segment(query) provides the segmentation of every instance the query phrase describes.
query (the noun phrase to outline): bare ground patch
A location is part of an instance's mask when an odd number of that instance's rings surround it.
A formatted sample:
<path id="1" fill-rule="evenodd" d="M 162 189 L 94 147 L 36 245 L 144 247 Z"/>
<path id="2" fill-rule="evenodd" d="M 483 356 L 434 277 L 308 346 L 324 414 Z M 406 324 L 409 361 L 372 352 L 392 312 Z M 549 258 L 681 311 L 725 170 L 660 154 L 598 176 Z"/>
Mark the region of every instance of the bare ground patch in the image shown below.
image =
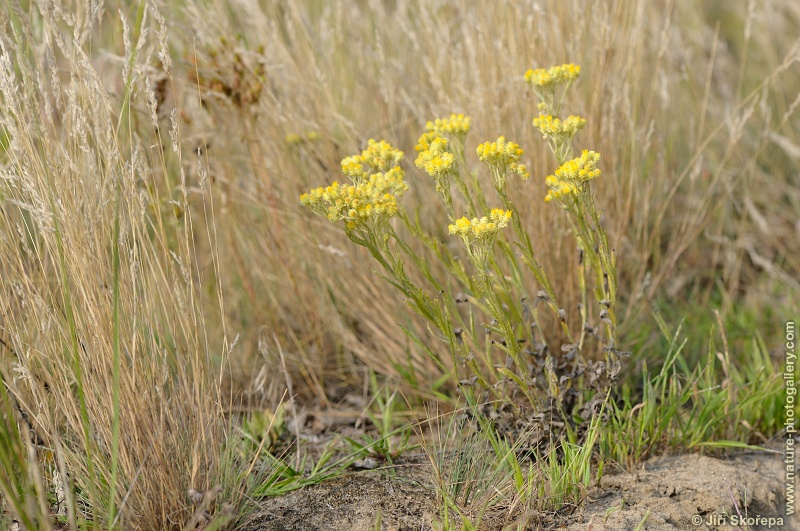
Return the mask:
<path id="1" fill-rule="evenodd" d="M 700 529 L 767 529 L 764 525 L 745 526 L 731 525 L 727 515 L 783 518 L 784 526 L 775 525 L 772 529 L 797 529 L 797 521 L 787 521 L 785 510 L 784 464 L 782 454 L 744 453 L 724 460 L 698 455 L 684 455 L 650 459 L 636 474 L 617 474 L 604 477 L 598 490 L 590 495 L 590 501 L 575 512 L 575 521 L 566 528 L 572 530 L 614 530 L 633 529 L 645 519 L 645 529 L 653 531 Z M 699 516 L 703 523 L 696 525 L 691 519 Z"/>
<path id="2" fill-rule="evenodd" d="M 745 452 L 724 460 L 695 454 L 654 458 L 644 463 L 636 473 L 618 473 L 604 476 L 599 486 L 591 491 L 582 505 L 571 510 L 567 508 L 556 514 L 540 514 L 537 522 L 529 524 L 529 529 L 606 530 L 631 530 L 644 521 L 643 529 L 654 531 L 701 529 L 767 529 L 765 525 L 739 526 L 727 524 L 715 525 L 731 515 L 783 518 L 784 524 L 771 529 L 800 529 L 797 521 L 786 515 L 783 455 Z M 339 530 L 367 531 L 375 529 L 379 516 L 383 530 L 430 530 L 437 513 L 435 495 L 426 463 L 397 467 L 395 477 L 376 471 L 358 472 L 280 497 L 263 500 L 260 511 L 253 519 L 246 531 Z M 691 518 L 698 514 L 704 523 L 694 526 Z M 502 524 L 496 523 L 484 529 L 502 529 Z"/>
<path id="3" fill-rule="evenodd" d="M 381 529 L 410 531 L 432 530 L 432 517 L 435 511 L 434 496 L 426 470 L 415 471 L 400 467 L 395 477 L 374 471 L 356 473 L 296 491 L 284 496 L 264 500 L 261 512 L 246 530 L 251 531 L 282 531 L 305 530 L 312 531 L 335 530 L 369 531 L 374 530 L 379 517 L 382 524 Z"/>

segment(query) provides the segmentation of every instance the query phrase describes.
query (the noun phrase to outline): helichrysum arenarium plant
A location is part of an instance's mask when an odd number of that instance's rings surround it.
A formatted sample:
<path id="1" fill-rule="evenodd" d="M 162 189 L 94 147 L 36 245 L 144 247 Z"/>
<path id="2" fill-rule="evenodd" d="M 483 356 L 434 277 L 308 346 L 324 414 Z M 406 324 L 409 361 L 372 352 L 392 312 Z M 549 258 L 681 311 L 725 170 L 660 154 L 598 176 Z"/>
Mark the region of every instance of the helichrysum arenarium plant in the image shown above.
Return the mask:
<path id="1" fill-rule="evenodd" d="M 586 150 L 573 159 L 572 140 L 587 122 L 579 116 L 557 117 L 568 89 L 578 78 L 580 67 L 567 65 L 529 71 L 525 77 L 541 101 L 538 116 L 532 123 L 545 137 L 560 167 L 544 180 L 550 189 L 543 201 L 554 202 L 566 210 L 579 247 L 578 266 L 581 291 L 580 327 L 568 327 L 566 311 L 558 303 L 555 291 L 534 253 L 534 246 L 508 193 L 531 176 L 523 161 L 524 149 L 502 136 L 479 144 L 474 151 L 483 166 L 471 169 L 466 157 L 466 139 L 472 121 L 460 113 L 428 123 L 416 146 L 415 166 L 431 177 L 448 218 L 447 233 L 461 239 L 470 268 L 455 257 L 460 252 L 440 243 L 407 215 L 397 200 L 407 189 L 400 162 L 404 154 L 384 141 L 371 141 L 361 154 L 343 159 L 340 168 L 351 184 L 334 183 L 302 195 L 300 201 L 335 224 L 339 223 L 352 241 L 367 248 L 383 268 L 381 276 L 403 293 L 412 308 L 428 319 L 449 347 L 450 360 L 440 359 L 433 350 L 418 342 L 466 393 L 474 396 L 473 385 L 506 402 L 521 394 L 537 409 L 548 395 L 560 410 L 564 405 L 575 406 L 576 390 L 571 391 L 574 378 L 588 372 L 588 386 L 604 390 L 616 374 L 616 324 L 613 310 L 616 290 L 615 259 L 600 221 L 589 182 L 600 176 L 598 153 Z M 418 237 L 451 272 L 451 279 L 436 279 L 424 259 L 415 254 L 404 238 Z M 560 343 L 548 345 L 537 305 L 544 304 L 560 325 Z M 593 275 L 594 305 L 601 308 L 597 316 L 606 324 L 603 334 L 590 323 L 589 274 Z M 430 283 L 429 290 L 415 284 L 405 272 L 405 259 L 415 264 Z M 591 363 L 585 349 L 589 334 L 600 342 L 605 360 Z M 396 216 L 409 230 L 398 232 L 392 219 Z M 487 168 L 494 199 L 485 191 Z M 529 281 L 525 269 L 534 277 Z"/>
<path id="2" fill-rule="evenodd" d="M 602 174 L 597 165 L 600 159 L 600 153 L 584 149 L 579 156 L 573 158 L 572 141 L 576 133 L 585 126 L 585 120 L 574 115 L 562 120 L 558 118 L 565 94 L 580 74 L 580 67 L 572 64 L 547 69 L 528 70 L 525 78 L 541 101 L 538 106 L 541 115 L 532 122 L 547 141 L 559 165 L 554 174 L 547 177 L 546 183 L 550 189 L 544 201 L 557 203 L 569 213 L 568 219 L 578 243 L 580 254 L 578 268 L 582 294 L 581 309 L 582 322 L 578 349 L 582 348 L 588 332 L 598 334 L 589 322 L 587 287 L 587 263 L 595 278 L 594 287 L 595 303 L 601 307 L 598 317 L 604 323 L 605 333 L 601 340 L 604 345 L 606 370 L 614 372 L 618 370 L 615 308 L 617 280 L 616 259 L 614 251 L 610 246 L 608 236 L 600 221 L 590 183 Z"/>

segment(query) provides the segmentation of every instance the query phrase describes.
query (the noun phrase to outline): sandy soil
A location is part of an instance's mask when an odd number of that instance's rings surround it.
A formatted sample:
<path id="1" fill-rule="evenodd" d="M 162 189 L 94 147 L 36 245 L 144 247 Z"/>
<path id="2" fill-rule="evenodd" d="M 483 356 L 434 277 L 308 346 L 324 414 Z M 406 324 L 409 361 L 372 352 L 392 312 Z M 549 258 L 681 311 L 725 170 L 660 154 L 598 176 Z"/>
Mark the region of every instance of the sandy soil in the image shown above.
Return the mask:
<path id="1" fill-rule="evenodd" d="M 605 530 L 632 530 L 644 521 L 641 529 L 655 531 L 703 529 L 800 529 L 800 522 L 786 516 L 783 455 L 748 452 L 724 460 L 698 455 L 662 457 L 649 460 L 635 473 L 606 475 L 598 486 L 588 493 L 586 501 L 569 514 L 541 515 L 538 523 L 531 524 L 530 529 Z M 434 497 L 425 463 L 417 463 L 399 467 L 394 478 L 378 471 L 359 472 L 278 498 L 263 500 L 262 510 L 249 527 L 248 531 L 336 530 L 373 531 L 380 513 L 381 529 L 409 531 L 431 530 L 436 511 Z M 734 518 L 751 518 L 750 525 L 737 523 Z M 503 529 L 498 522 L 485 529 Z M 692 517 L 703 522 L 695 526 Z"/>
<path id="2" fill-rule="evenodd" d="M 622 474 L 606 476 L 602 479 L 600 488 L 593 495 L 591 501 L 577 511 L 573 522 L 566 528 L 572 531 L 585 530 L 620 530 L 633 529 L 644 520 L 644 529 L 655 531 L 702 529 L 768 529 L 771 522 L 771 529 L 799 529 L 797 520 L 789 521 L 785 513 L 784 474 L 783 455 L 747 453 L 725 460 L 696 455 L 676 456 L 649 460 L 636 474 Z M 741 525 L 734 518 L 753 518 L 752 525 Z M 755 516 L 767 519 L 764 523 Z"/>

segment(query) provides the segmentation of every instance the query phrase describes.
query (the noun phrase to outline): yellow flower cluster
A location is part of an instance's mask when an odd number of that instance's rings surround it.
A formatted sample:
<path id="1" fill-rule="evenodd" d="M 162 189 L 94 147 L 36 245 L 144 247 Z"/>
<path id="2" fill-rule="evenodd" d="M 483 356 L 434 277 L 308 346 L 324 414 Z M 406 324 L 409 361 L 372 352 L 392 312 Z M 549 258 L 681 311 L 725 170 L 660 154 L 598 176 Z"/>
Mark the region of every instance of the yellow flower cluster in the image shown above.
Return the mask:
<path id="1" fill-rule="evenodd" d="M 337 182 L 323 188 L 317 188 L 301 195 L 300 202 L 309 207 L 315 212 L 326 217 L 332 222 L 344 221 L 348 231 L 370 224 L 380 225 L 398 212 L 397 198 L 405 192 L 408 188 L 404 180 L 404 171 L 396 164 L 403 158 L 403 153 L 384 141 L 376 141 L 370 138 L 367 149 L 361 154 L 345 158 L 341 163 L 342 172 L 353 181 L 353 185 L 343 185 Z"/>
<path id="2" fill-rule="evenodd" d="M 544 201 L 550 201 L 554 199 L 558 199 L 567 195 L 574 195 L 578 193 L 578 186 L 601 175 L 601 170 L 595 166 L 600 159 L 600 154 L 596 152 L 587 150 L 583 150 L 581 156 L 566 162 L 556 170 L 555 175 L 548 176 L 545 183 L 551 188 Z"/>
<path id="3" fill-rule="evenodd" d="M 359 161 L 360 156 L 345 157 L 341 162 L 341 172 L 354 181 L 359 181 L 365 177 L 367 173 L 364 164 Z"/>
<path id="4" fill-rule="evenodd" d="M 583 182 L 594 179 L 600 176 L 601 171 L 595 166 L 600 159 L 600 154 L 594 151 L 583 150 L 581 156 L 566 162 L 555 172 L 555 176 L 559 179 Z"/>
<path id="5" fill-rule="evenodd" d="M 524 152 L 515 142 L 506 142 L 505 137 L 501 136 L 494 142 L 486 142 L 478 146 L 476 150 L 480 160 L 492 164 L 508 164 L 518 162 L 520 157 Z"/>
<path id="6" fill-rule="evenodd" d="M 481 218 L 475 218 L 470 220 L 464 216 L 448 226 L 449 233 L 459 235 L 467 241 L 474 240 L 489 240 L 499 231 L 507 226 L 512 214 L 510 210 L 505 210 L 496 208 L 491 211 L 489 216 L 485 216 Z"/>
<path id="7" fill-rule="evenodd" d="M 573 81 L 579 76 L 581 67 L 573 64 L 564 64 L 560 66 L 555 66 L 548 69 L 541 68 L 533 70 L 529 69 L 525 75 L 525 81 L 535 87 L 553 87 L 560 84 Z"/>
<path id="8" fill-rule="evenodd" d="M 501 136 L 494 142 L 485 142 L 477 147 L 476 152 L 480 160 L 501 170 L 507 169 L 514 173 L 519 174 L 523 179 L 527 179 L 530 175 L 525 165 L 518 162 L 521 156 L 524 152 L 515 142 L 506 142 L 505 137 Z"/>
<path id="9" fill-rule="evenodd" d="M 420 152 L 429 150 L 433 141 L 441 137 L 442 136 L 432 131 L 429 131 L 421 135 L 415 148 L 416 151 Z"/>
<path id="10" fill-rule="evenodd" d="M 586 124 L 586 120 L 578 116 L 573 115 L 562 121 L 558 118 L 555 118 L 551 115 L 545 115 L 543 114 L 533 120 L 533 126 L 538 129 L 542 133 L 544 137 L 551 136 L 557 142 L 570 139 L 579 131 L 584 128 Z"/>
<path id="11" fill-rule="evenodd" d="M 378 142 L 371 138 L 368 142 L 368 147 L 363 151 L 361 155 L 356 155 L 343 159 L 341 163 L 342 172 L 356 182 L 364 178 L 370 173 L 375 171 L 380 172 L 384 172 L 389 170 L 396 166 L 403 157 L 403 152 L 394 148 L 388 143 L 382 140 Z"/>
<path id="12" fill-rule="evenodd" d="M 326 217 L 332 222 L 344 221 L 348 230 L 362 227 L 371 221 L 378 224 L 389 219 L 397 213 L 398 206 L 396 198 L 408 189 L 404 179 L 404 171 L 397 166 L 384 173 L 377 173 L 369 176 L 368 180 L 351 185 L 342 185 L 336 182 L 327 187 L 314 189 L 300 197 L 301 203 L 310 207 L 316 212 Z"/>
<path id="13" fill-rule="evenodd" d="M 434 122 L 428 121 L 426 125 L 426 130 L 430 131 L 439 135 L 443 135 L 448 134 L 456 136 L 465 136 L 469 130 L 471 122 L 471 118 L 466 116 L 463 114 L 451 114 L 449 118 L 441 119 L 436 119 Z"/>
<path id="14" fill-rule="evenodd" d="M 555 199 L 559 199 L 566 196 L 573 195 L 577 195 L 579 189 L 575 185 L 567 181 L 562 181 L 551 175 L 546 178 L 545 182 L 550 188 L 545 198 L 545 202 L 549 202 Z"/>
<path id="15" fill-rule="evenodd" d="M 420 152 L 415 162 L 416 166 L 435 178 L 440 178 L 445 176 L 453 169 L 455 162 L 455 158 L 453 154 L 447 151 L 448 140 L 434 132 L 426 132 L 419 139 L 416 149 Z"/>

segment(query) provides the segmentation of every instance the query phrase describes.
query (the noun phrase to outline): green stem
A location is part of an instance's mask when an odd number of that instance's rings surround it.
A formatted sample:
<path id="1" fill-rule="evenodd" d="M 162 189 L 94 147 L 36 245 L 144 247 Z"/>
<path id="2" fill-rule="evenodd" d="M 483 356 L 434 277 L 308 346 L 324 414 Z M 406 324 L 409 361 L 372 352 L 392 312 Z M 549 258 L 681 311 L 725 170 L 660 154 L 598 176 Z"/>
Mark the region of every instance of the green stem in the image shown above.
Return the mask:
<path id="1" fill-rule="evenodd" d="M 513 204 L 508 198 L 504 190 L 497 190 L 503 202 L 505 209 L 513 212 L 511 218 L 515 233 L 518 239 L 517 244 L 522 253 L 523 262 L 526 264 L 536 280 L 545 292 L 547 296 L 546 303 L 554 315 L 558 315 L 559 306 L 556 301 L 555 293 L 542 267 L 536 259 L 530 237 L 523 227 L 519 213 Z M 572 336 L 567 323 L 561 320 L 561 326 L 563 331 L 570 342 L 573 342 Z"/>

